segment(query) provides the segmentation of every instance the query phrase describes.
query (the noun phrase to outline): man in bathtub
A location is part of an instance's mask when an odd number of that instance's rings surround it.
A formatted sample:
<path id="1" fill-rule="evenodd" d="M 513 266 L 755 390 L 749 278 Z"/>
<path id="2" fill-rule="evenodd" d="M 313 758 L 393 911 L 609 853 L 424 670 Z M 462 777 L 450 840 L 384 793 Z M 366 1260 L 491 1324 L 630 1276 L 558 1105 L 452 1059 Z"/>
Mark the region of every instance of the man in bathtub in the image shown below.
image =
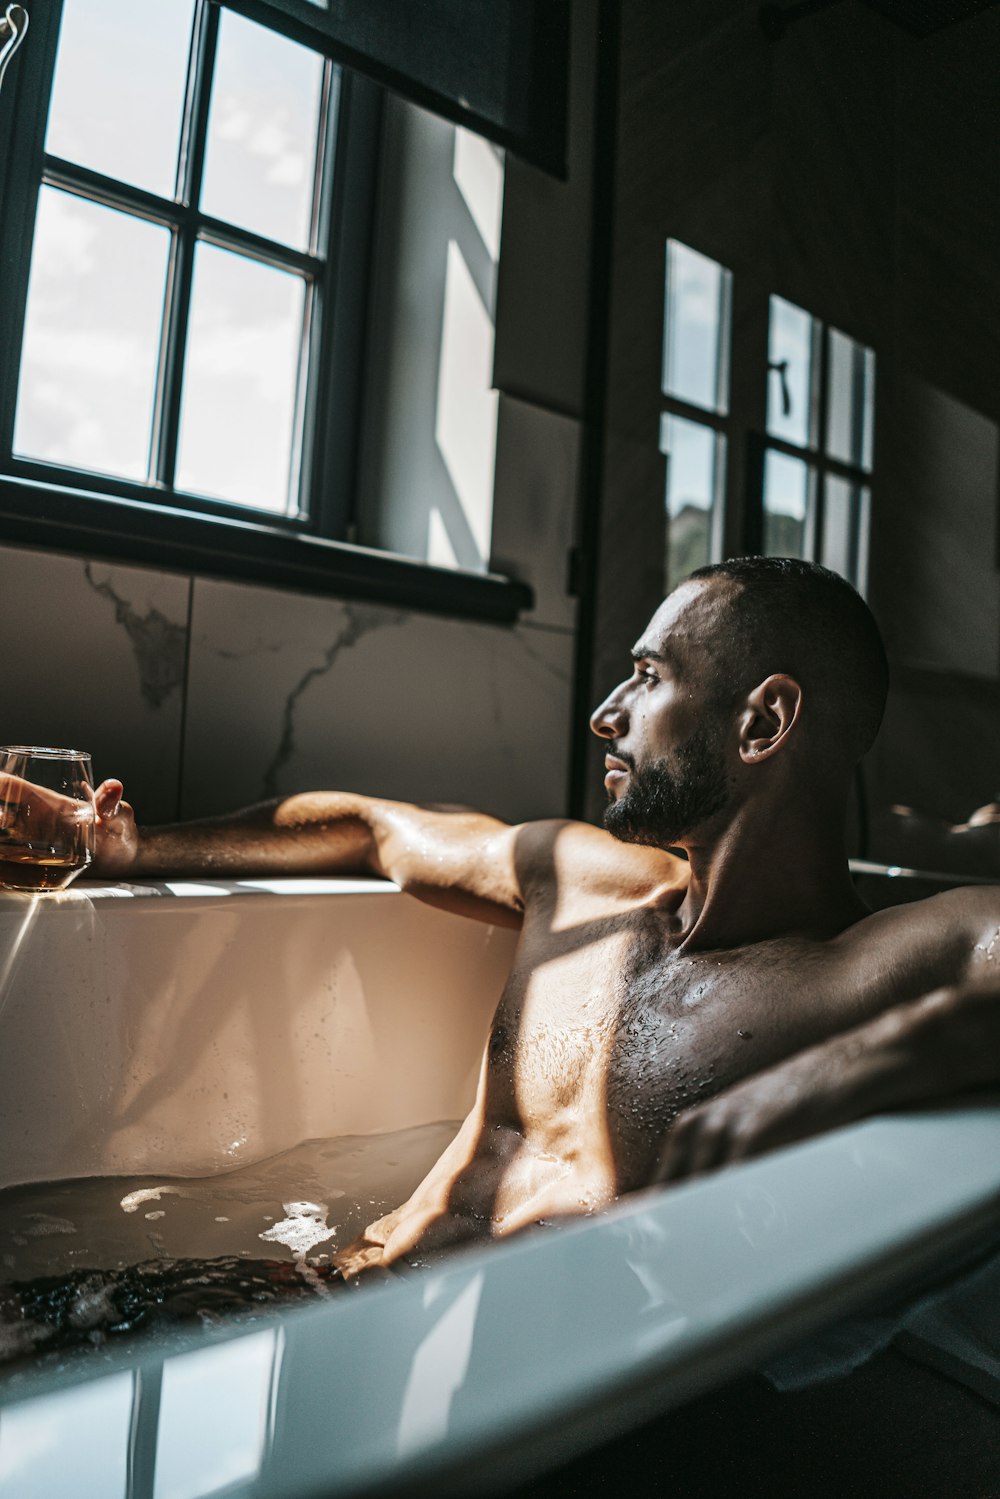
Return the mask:
<path id="1" fill-rule="evenodd" d="M 138 831 L 118 781 L 99 788 L 98 873 L 113 877 L 371 872 L 438 906 L 521 930 L 513 969 L 492 1023 L 475 1105 L 455 1139 L 413 1195 L 338 1256 L 344 1275 L 603 1206 L 622 1192 L 707 1170 L 875 1112 L 993 1083 L 1000 1074 L 1000 889 L 979 886 L 871 915 L 851 885 L 844 827 L 852 776 L 878 729 L 887 690 L 887 662 L 875 622 L 861 598 L 840 578 L 814 565 L 781 559 L 744 559 L 700 570 L 668 596 L 633 649 L 633 672 L 594 713 L 591 726 L 606 742 L 607 830 L 560 819 L 513 826 L 470 812 L 445 812 L 336 792 L 298 794 L 216 820 Z"/>

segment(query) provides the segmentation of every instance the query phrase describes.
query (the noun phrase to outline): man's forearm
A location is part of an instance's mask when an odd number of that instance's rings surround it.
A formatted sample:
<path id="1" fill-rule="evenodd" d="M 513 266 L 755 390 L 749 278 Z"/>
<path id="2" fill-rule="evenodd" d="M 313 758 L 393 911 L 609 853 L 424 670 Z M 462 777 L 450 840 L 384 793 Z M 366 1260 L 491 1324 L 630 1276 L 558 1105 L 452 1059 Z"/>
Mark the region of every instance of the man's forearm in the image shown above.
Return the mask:
<path id="1" fill-rule="evenodd" d="M 940 1101 L 977 1088 L 1000 1086 L 1000 987 L 968 985 L 936 992 L 896 1007 L 850 1031 L 839 1034 L 750 1077 L 679 1116 L 666 1139 L 657 1179 L 674 1180 L 747 1158 L 885 1110 Z"/>
<path id="2" fill-rule="evenodd" d="M 834 1037 L 808 1053 L 828 1075 L 828 1090 L 854 1118 L 896 1106 L 937 1100 L 973 1089 L 1000 1083 L 1000 991 L 997 986 L 969 985 L 940 990 L 892 1009 L 853 1030 Z"/>
<path id="3" fill-rule="evenodd" d="M 126 871 L 109 865 L 109 872 L 144 878 L 173 875 L 213 875 L 226 878 L 252 875 L 343 872 L 380 873 L 371 829 L 376 802 L 346 793 L 313 793 L 262 804 L 226 816 L 140 830 L 133 860 Z"/>

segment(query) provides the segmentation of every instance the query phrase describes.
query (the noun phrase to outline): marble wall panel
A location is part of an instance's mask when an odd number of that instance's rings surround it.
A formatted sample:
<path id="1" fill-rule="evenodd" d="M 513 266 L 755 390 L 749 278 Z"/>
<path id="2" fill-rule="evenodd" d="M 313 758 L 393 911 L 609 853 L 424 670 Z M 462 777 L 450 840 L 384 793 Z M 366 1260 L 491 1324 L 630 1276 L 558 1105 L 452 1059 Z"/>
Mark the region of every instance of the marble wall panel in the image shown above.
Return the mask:
<path id="1" fill-rule="evenodd" d="M 576 618 L 576 602 L 567 592 L 569 553 L 575 542 L 581 448 L 583 427 L 577 420 L 507 396 L 500 396 L 491 560 L 492 569 L 528 583 L 535 590 L 535 606 L 528 617 L 529 622 L 573 630 Z"/>
<path id="2" fill-rule="evenodd" d="M 402 799 L 464 803 L 514 820 L 565 812 L 573 643 L 570 633 L 524 626 L 508 629 L 228 583 L 200 581 L 195 583 L 184 773 L 184 814 L 191 817 L 229 809 L 272 795 L 316 787 L 336 787 Z"/>
<path id="3" fill-rule="evenodd" d="M 90 750 L 97 778 L 118 775 L 148 821 L 170 820 L 177 815 L 190 580 L 149 570 L 110 565 L 77 557 L 0 547 L 0 639 L 3 643 L 3 707 L 0 711 L 0 740 L 70 746 Z"/>

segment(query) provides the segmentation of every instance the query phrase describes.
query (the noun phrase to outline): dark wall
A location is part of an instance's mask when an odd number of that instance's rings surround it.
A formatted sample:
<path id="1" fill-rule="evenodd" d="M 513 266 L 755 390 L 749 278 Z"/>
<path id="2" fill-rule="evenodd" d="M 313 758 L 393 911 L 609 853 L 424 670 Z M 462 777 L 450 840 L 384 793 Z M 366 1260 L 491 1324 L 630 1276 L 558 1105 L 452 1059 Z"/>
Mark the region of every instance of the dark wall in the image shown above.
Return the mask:
<path id="1" fill-rule="evenodd" d="M 1000 419 L 1000 299 L 996 289 L 1000 218 L 1000 131 L 995 63 L 1000 53 L 1000 12 L 994 10 L 919 41 L 854 0 L 801 20 L 777 43 L 763 37 L 752 0 L 623 0 L 615 237 L 598 613 L 593 690 L 595 701 L 622 675 L 628 649 L 662 595 L 664 553 L 663 462 L 657 446 L 665 241 L 675 237 L 727 265 L 734 275 L 731 404 L 738 432 L 764 429 L 767 294 L 779 293 L 876 350 L 878 365 L 870 598 L 903 676 L 869 774 L 875 801 L 894 800 L 909 786 L 927 801 L 937 783 L 948 790 L 931 810 L 958 817 L 995 792 L 992 751 L 966 754 L 962 736 L 985 733 L 1000 747 L 1000 607 L 996 568 L 997 424 Z M 914 734 L 915 690 L 923 706 L 947 698 L 957 734 L 952 745 Z M 726 551 L 742 550 L 741 485 L 730 485 Z M 956 675 L 975 679 L 968 694 L 955 694 Z M 741 451 L 729 460 L 742 473 Z"/>

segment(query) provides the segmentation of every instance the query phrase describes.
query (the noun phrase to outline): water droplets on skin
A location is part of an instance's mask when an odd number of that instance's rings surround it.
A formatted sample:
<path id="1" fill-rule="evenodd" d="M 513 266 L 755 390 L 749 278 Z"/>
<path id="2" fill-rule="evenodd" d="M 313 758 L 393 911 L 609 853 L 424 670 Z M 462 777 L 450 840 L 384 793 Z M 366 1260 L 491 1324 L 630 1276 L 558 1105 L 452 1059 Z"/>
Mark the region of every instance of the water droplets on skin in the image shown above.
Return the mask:
<path id="1" fill-rule="evenodd" d="M 988 943 L 977 943 L 974 950 L 978 953 L 982 953 L 985 961 L 990 962 L 996 962 L 1000 956 L 997 951 L 998 945 L 1000 945 L 1000 928 L 998 928 Z"/>

